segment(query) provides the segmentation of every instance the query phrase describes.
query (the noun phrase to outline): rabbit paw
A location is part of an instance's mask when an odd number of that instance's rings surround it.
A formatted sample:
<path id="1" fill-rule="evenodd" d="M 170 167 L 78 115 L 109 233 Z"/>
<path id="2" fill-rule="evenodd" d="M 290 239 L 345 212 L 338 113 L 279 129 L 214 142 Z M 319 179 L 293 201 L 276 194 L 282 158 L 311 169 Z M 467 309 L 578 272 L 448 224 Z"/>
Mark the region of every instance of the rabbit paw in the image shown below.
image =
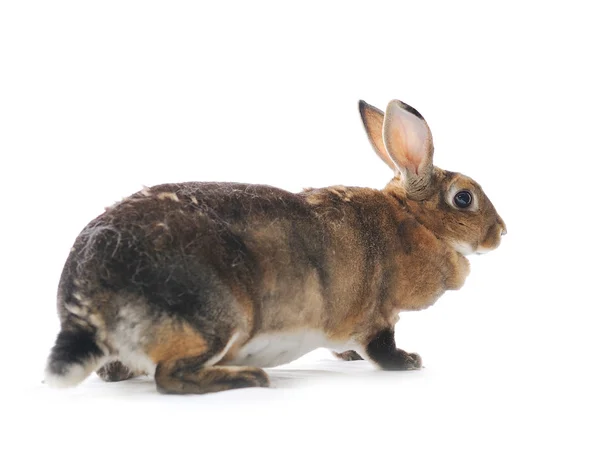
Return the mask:
<path id="1" fill-rule="evenodd" d="M 334 353 L 335 356 L 342 360 L 347 361 L 352 361 L 363 360 L 363 359 L 357 352 L 352 350 L 350 350 L 340 353 Z"/>

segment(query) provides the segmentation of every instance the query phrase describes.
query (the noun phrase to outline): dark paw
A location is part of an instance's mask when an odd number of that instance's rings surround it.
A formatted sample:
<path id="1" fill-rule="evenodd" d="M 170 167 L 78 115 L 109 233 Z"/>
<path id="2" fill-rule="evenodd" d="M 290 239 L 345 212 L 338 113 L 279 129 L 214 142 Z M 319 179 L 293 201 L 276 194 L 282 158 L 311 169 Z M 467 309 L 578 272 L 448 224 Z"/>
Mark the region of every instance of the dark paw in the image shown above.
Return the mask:
<path id="1" fill-rule="evenodd" d="M 379 360 L 378 363 L 383 370 L 397 371 L 412 370 L 416 370 L 422 368 L 422 361 L 419 355 L 415 353 L 408 353 L 402 350 L 396 350 L 393 356 L 384 358 Z"/>
<path id="2" fill-rule="evenodd" d="M 264 370 L 260 369 L 251 369 L 242 371 L 238 374 L 239 382 L 244 382 L 243 387 L 270 387 L 270 382 L 268 376 Z"/>
<path id="3" fill-rule="evenodd" d="M 345 361 L 350 361 L 363 360 L 363 358 L 355 351 L 351 350 L 340 353 L 334 353 L 335 356 Z"/>
<path id="4" fill-rule="evenodd" d="M 107 364 L 101 368 L 96 371 L 97 375 L 103 380 L 107 382 L 116 382 L 126 380 L 132 378 L 137 375 L 119 361 L 114 361 Z"/>
<path id="5" fill-rule="evenodd" d="M 407 353 L 406 369 L 409 370 L 419 369 L 422 368 L 422 361 L 421 357 L 417 354 L 415 353 Z"/>

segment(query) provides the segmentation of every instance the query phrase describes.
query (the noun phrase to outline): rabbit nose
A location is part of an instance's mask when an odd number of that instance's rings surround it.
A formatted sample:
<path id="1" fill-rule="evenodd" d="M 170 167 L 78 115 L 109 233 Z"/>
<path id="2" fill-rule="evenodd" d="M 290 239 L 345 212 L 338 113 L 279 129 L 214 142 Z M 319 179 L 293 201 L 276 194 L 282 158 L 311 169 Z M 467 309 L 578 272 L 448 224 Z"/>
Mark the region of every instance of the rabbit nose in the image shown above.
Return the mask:
<path id="1" fill-rule="evenodd" d="M 501 235 L 503 236 L 507 234 L 507 232 L 506 225 L 502 219 L 499 216 L 497 221 L 500 225 L 502 229 L 501 231 Z"/>

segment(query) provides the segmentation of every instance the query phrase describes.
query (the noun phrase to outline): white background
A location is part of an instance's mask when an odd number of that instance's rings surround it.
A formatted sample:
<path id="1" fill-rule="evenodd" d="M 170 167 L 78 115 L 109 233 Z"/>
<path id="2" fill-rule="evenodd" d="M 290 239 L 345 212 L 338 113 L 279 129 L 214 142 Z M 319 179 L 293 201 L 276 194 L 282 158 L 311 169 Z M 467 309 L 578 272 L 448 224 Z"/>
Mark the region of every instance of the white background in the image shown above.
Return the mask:
<path id="1" fill-rule="evenodd" d="M 42 461 L 64 466 L 178 466 L 385 466 L 599 466 L 598 356 L 598 135 L 599 117 L 598 24 L 593 2 L 272 2 L 51 2 L 5 1 L 0 6 L 0 113 L 2 290 L 1 455 L 14 467 Z M 499 250 L 472 260 L 472 273 L 462 291 L 448 293 L 431 310 L 403 316 L 397 328 L 399 346 L 422 355 L 426 368 L 419 372 L 394 374 L 375 371 L 366 363 L 342 363 L 319 351 L 271 373 L 276 389 L 242 390 L 207 396 L 167 397 L 156 394 L 152 381 L 139 380 L 109 385 L 93 377 L 74 390 L 53 391 L 40 384 L 44 361 L 58 329 L 54 298 L 59 275 L 72 242 L 83 226 L 107 206 L 148 184 L 192 180 L 266 183 L 291 190 L 337 184 L 383 187 L 391 175 L 370 148 L 360 124 L 356 103 L 361 98 L 381 108 L 393 97 L 411 104 L 424 115 L 433 131 L 437 166 L 469 174 L 481 183 L 509 227 Z"/>

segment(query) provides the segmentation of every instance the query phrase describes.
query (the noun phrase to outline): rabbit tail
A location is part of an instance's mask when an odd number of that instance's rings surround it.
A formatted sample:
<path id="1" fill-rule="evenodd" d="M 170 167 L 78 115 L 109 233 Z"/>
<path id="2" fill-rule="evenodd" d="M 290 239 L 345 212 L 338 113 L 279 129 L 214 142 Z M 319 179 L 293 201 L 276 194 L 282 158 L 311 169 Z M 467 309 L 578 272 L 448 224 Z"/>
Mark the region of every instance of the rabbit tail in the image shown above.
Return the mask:
<path id="1" fill-rule="evenodd" d="M 87 378 L 90 374 L 103 365 L 107 356 L 97 341 L 95 326 L 78 322 L 72 323 L 68 322 L 63 325 L 57 337 L 48 359 L 45 374 L 45 382 L 53 387 L 69 387 L 77 385 Z"/>

